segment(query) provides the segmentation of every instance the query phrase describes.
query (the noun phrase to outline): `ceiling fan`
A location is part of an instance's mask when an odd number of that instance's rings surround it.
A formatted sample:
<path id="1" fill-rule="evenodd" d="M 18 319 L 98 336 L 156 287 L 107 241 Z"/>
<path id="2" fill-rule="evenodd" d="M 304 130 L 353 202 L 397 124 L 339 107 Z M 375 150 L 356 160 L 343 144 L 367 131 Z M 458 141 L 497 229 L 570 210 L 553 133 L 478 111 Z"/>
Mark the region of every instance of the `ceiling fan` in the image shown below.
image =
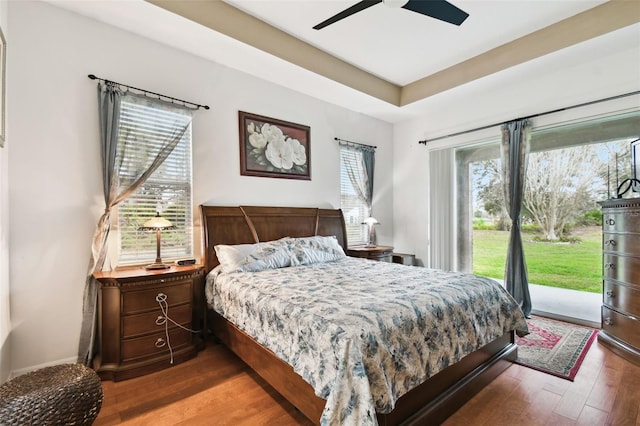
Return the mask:
<path id="1" fill-rule="evenodd" d="M 460 26 L 469 15 L 465 12 L 445 0 L 363 0 L 322 22 L 313 27 L 313 29 L 319 30 L 356 13 L 364 10 L 379 3 L 383 3 L 387 6 L 392 7 L 399 7 L 456 25 Z"/>

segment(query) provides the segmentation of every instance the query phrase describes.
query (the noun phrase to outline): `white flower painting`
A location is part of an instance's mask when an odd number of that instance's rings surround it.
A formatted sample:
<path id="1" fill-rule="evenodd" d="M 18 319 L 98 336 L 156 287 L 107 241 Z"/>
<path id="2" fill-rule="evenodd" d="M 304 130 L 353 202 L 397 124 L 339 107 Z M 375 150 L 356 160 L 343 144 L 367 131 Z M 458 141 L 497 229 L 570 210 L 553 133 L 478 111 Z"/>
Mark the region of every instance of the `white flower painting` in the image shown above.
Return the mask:
<path id="1" fill-rule="evenodd" d="M 240 112 L 241 148 L 241 174 L 253 176 L 276 177 L 310 180 L 309 141 L 309 127 L 261 116 Z"/>

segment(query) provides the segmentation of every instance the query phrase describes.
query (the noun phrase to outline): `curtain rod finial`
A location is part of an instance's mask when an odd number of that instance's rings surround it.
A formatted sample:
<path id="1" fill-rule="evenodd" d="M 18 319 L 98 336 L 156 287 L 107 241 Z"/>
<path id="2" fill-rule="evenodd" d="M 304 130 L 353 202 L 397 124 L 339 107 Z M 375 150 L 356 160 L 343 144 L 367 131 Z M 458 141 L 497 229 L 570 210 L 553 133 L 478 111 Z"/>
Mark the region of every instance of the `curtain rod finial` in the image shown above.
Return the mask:
<path id="1" fill-rule="evenodd" d="M 95 75 L 91 74 L 89 74 L 88 77 L 89 78 L 93 80 L 97 79 L 97 77 Z"/>
<path id="2" fill-rule="evenodd" d="M 417 142 L 420 144 L 424 144 L 426 147 L 427 142 L 426 138 L 425 140 L 421 140 Z"/>

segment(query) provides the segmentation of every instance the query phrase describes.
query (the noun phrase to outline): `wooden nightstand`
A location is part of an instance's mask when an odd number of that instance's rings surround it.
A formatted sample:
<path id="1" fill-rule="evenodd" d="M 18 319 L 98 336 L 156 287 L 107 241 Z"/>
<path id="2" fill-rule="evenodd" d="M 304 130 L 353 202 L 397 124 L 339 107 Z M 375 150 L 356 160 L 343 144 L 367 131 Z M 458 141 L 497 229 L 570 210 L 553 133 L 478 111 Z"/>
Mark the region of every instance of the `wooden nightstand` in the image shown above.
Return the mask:
<path id="1" fill-rule="evenodd" d="M 372 247 L 358 246 L 354 246 L 347 249 L 347 255 L 354 257 L 366 258 L 368 259 L 380 261 L 391 262 L 392 259 L 393 247 L 389 246 L 378 246 Z"/>
<path id="2" fill-rule="evenodd" d="M 98 303 L 98 352 L 94 360 L 94 368 L 101 378 L 116 381 L 135 377 L 172 366 L 170 347 L 174 365 L 196 356 L 196 347 L 202 336 L 179 327 L 169 321 L 168 325 L 168 340 L 165 325 L 165 320 L 158 300 L 165 299 L 168 317 L 187 329 L 199 328 L 201 324 L 202 299 L 201 294 L 204 270 L 200 264 L 189 266 L 173 266 L 169 269 L 151 271 L 140 267 L 93 274 L 99 284 Z"/>

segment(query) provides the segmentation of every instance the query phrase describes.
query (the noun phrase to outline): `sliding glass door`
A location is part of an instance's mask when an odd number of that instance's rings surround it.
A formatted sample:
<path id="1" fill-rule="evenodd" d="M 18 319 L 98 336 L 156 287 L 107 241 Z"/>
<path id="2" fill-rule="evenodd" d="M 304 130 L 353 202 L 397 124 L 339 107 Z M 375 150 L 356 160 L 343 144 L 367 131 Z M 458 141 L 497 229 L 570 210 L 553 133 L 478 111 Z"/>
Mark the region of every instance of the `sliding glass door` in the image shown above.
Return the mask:
<path id="1" fill-rule="evenodd" d="M 523 239 L 530 283 L 600 293 L 601 285 L 601 213 L 597 202 L 614 196 L 618 184 L 631 175 L 630 142 L 640 136 L 640 114 L 635 112 L 533 131 L 522 214 Z M 498 139 L 455 149 L 457 234 L 457 269 L 503 280 L 507 244 L 509 236 L 507 214 L 504 204 Z"/>

